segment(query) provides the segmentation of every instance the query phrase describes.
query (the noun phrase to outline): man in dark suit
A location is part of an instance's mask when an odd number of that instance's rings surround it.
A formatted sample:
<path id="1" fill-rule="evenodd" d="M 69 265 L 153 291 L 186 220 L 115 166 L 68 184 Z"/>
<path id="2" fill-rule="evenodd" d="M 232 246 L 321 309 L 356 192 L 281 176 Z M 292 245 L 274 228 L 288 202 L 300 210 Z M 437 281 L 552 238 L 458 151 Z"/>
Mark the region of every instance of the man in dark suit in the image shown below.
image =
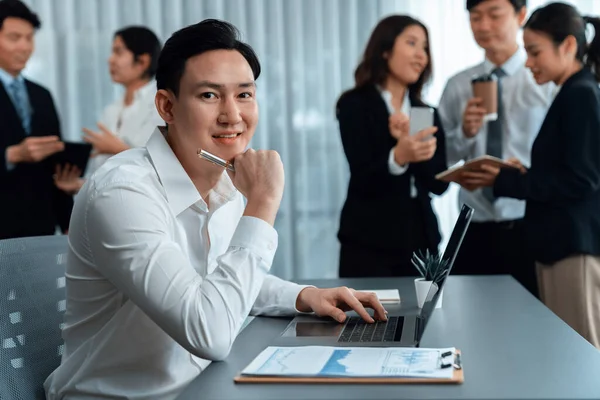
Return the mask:
<path id="1" fill-rule="evenodd" d="M 64 146 L 60 139 L 60 129 L 58 116 L 50 93 L 44 88 L 22 77 L 21 73 L 33 51 L 35 30 L 40 26 L 39 18 L 18 0 L 2 0 L 0 4 L 0 221 L 0 239 L 54 234 L 58 225 L 64 233 L 67 230 L 73 203 L 72 197 L 56 188 L 53 178 L 53 166 L 50 156 L 63 150 Z"/>

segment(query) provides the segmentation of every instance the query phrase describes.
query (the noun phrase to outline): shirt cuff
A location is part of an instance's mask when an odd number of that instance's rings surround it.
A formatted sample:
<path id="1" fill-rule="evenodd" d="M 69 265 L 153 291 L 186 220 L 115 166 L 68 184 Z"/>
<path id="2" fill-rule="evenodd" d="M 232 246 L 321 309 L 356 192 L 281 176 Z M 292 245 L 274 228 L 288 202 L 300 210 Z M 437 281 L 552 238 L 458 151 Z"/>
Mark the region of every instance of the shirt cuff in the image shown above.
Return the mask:
<path id="1" fill-rule="evenodd" d="M 297 300 L 299 295 L 302 290 L 308 287 L 316 287 L 312 285 L 301 285 L 291 282 L 282 280 L 282 290 L 280 299 L 281 303 L 284 307 L 289 309 L 298 314 L 311 314 L 314 312 L 303 312 L 299 311 L 296 307 Z"/>
<path id="2" fill-rule="evenodd" d="M 408 164 L 407 164 L 403 166 L 399 165 L 395 160 L 394 154 L 394 150 L 393 147 L 390 151 L 388 159 L 388 167 L 390 174 L 395 175 L 400 175 L 404 174 L 407 170 L 408 168 Z"/>
<path id="3" fill-rule="evenodd" d="M 15 166 L 14 164 L 9 162 L 8 159 L 8 149 L 6 149 L 5 154 L 6 165 L 6 169 L 7 171 L 11 171 Z"/>
<path id="4" fill-rule="evenodd" d="M 278 244 L 278 235 L 276 231 L 271 225 L 259 218 L 247 216 L 243 216 L 238 223 L 236 230 L 230 242 L 230 247 L 237 247 L 244 248 L 257 255 L 266 263 L 270 266 L 272 264 Z"/>

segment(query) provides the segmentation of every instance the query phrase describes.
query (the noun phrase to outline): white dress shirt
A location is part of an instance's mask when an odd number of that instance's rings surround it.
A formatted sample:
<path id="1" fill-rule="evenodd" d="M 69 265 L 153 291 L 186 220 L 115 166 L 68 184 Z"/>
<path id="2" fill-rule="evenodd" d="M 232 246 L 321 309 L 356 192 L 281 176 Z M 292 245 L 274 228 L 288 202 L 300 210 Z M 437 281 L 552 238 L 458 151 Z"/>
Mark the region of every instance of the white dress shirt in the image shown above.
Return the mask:
<path id="1" fill-rule="evenodd" d="M 503 159 L 514 157 L 518 159 L 527 167 L 530 162 L 530 151 L 553 98 L 554 84 L 538 85 L 529 70 L 525 68 L 526 54 L 524 49 L 520 48 L 501 68 L 507 74 L 502 79 L 502 99 L 504 108 L 503 135 Z M 466 138 L 462 130 L 462 117 L 468 101 L 473 97 L 471 83 L 472 78 L 490 73 L 496 66 L 487 59 L 482 63 L 461 72 L 449 80 L 441 98 L 438 110 L 445 131 L 448 163 L 452 165 L 462 160 L 468 160 L 486 154 L 487 124 L 485 123 L 478 134 L 472 138 Z M 492 205 L 483 195 L 481 189 L 471 192 L 461 188 L 459 195 L 459 202 L 468 204 L 475 209 L 473 220 L 479 222 L 503 221 L 523 218 L 525 210 L 525 201 L 508 198 L 498 198 Z"/>
<path id="2" fill-rule="evenodd" d="M 61 365 L 49 376 L 44 385 L 48 399 L 172 399 L 213 360 L 224 359 L 248 314 L 288 315 L 296 313 L 295 303 L 302 286 L 287 282 L 268 274 L 278 243 L 278 237 L 274 228 L 261 219 L 243 216 L 244 200 L 225 172 L 209 196 L 207 206 L 160 131 L 156 129 L 145 148 L 130 149 L 111 158 L 85 184 L 73 210 L 69 233 L 69 248 L 66 271 L 66 309 L 63 333 L 65 344 Z"/>
<path id="3" fill-rule="evenodd" d="M 103 111 L 100 121 L 104 125 L 119 138 L 125 142 L 129 147 L 143 147 L 154 130 L 156 126 L 165 125 L 163 120 L 157 112 L 155 104 L 156 84 L 156 80 L 152 80 L 144 86 L 138 89 L 134 94 L 132 103 L 129 106 L 124 104 L 124 96 L 106 107 Z M 91 158 L 85 175 L 89 176 L 99 168 L 111 155 L 102 154 L 95 157 Z"/>
<path id="4" fill-rule="evenodd" d="M 409 164 L 401 165 L 396 162 L 394 152 L 394 147 L 390 151 L 388 159 L 388 169 L 391 175 L 402 175 L 408 170 Z M 379 88 L 381 94 L 390 115 L 394 114 L 396 111 L 392 103 L 392 95 L 389 91 Z M 405 93 L 400 111 L 406 116 L 410 116 L 411 104 L 408 89 Z M 410 176 L 410 192 L 411 198 L 417 198 L 417 191 L 414 182 L 414 177 Z"/>

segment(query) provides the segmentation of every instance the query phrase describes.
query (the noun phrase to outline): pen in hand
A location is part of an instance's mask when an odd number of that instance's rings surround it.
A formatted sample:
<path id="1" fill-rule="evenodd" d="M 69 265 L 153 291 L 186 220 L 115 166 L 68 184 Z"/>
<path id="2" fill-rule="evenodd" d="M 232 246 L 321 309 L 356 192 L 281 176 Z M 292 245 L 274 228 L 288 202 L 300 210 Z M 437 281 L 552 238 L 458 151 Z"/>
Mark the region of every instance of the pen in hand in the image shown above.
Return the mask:
<path id="1" fill-rule="evenodd" d="M 216 165 L 218 165 L 232 172 L 235 172 L 235 169 L 233 165 L 228 161 L 222 159 L 202 149 L 198 149 L 197 153 L 199 158 L 205 159 L 206 160 Z"/>

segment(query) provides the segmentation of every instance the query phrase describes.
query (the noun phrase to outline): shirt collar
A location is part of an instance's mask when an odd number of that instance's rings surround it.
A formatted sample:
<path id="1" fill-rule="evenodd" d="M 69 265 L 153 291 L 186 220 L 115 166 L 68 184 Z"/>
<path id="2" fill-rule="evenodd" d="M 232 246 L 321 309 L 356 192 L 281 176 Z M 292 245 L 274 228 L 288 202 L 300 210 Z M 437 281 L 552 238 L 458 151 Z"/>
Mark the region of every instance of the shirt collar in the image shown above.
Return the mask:
<path id="1" fill-rule="evenodd" d="M 134 94 L 134 100 L 139 100 L 140 98 L 144 98 L 149 95 L 156 92 L 156 81 L 154 80 L 150 80 L 147 84 L 139 88 Z"/>
<path id="2" fill-rule="evenodd" d="M 500 66 L 506 75 L 510 76 L 515 74 L 522 68 L 524 67 L 527 57 L 526 52 L 521 46 L 517 50 L 504 64 Z M 498 67 L 486 58 L 484 62 L 484 69 L 486 74 L 490 74 L 494 69 Z"/>
<path id="3" fill-rule="evenodd" d="M 0 69 L 0 80 L 7 89 L 15 80 L 20 82 L 24 82 L 24 77 L 20 74 L 16 77 L 14 77 L 6 71 L 1 68 Z"/>
<path id="4" fill-rule="evenodd" d="M 392 95 L 389 91 L 382 88 L 381 86 L 377 85 L 377 88 L 381 95 L 385 103 L 387 108 L 390 115 L 396 112 L 392 103 Z M 402 104 L 402 107 L 400 111 L 406 115 L 409 115 L 411 106 L 409 94 L 409 90 L 406 90 Z"/>
<path id="5" fill-rule="evenodd" d="M 157 127 L 146 144 L 146 148 L 162 185 L 165 190 L 167 200 L 173 213 L 177 215 L 193 205 L 198 203 L 203 209 L 208 210 L 208 207 L 200 195 L 197 189 L 172 150 L 166 139 L 166 129 L 163 127 Z M 222 204 L 235 198 L 237 191 L 227 173 L 224 172 L 220 179 L 209 195 L 212 210 L 218 207 Z"/>

